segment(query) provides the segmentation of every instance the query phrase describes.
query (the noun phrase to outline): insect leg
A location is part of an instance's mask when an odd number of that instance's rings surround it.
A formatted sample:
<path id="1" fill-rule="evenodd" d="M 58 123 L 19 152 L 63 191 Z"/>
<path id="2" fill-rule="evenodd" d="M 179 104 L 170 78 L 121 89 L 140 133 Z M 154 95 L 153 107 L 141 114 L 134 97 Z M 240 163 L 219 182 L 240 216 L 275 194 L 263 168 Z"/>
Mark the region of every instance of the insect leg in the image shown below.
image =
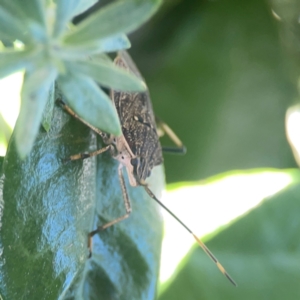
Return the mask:
<path id="1" fill-rule="evenodd" d="M 168 136 L 177 147 L 164 147 L 163 145 L 162 149 L 165 153 L 166 152 L 174 154 L 185 154 L 186 152 L 186 148 L 181 141 L 169 126 L 156 116 L 155 115 L 156 124 L 157 124 L 159 129 Z"/>
<path id="2" fill-rule="evenodd" d="M 60 99 L 57 99 L 57 103 L 62 106 L 64 110 L 68 112 L 69 114 L 83 123 L 98 134 L 104 139 L 107 138 L 107 134 L 101 131 L 97 128 L 93 126 L 84 120 L 80 117 L 67 105 Z M 111 146 L 109 145 L 105 147 L 97 150 L 93 152 L 87 153 L 81 153 L 74 155 L 71 156 L 65 159 L 64 160 L 65 163 L 75 160 L 88 158 L 94 156 L 98 155 L 110 149 Z"/>
<path id="3" fill-rule="evenodd" d="M 73 155 L 65 159 L 64 162 L 66 163 L 70 161 L 81 159 L 83 159 L 98 155 L 104 152 L 105 152 L 111 148 L 111 145 L 109 145 L 105 147 L 92 152 L 86 153 L 81 153 Z"/>
<path id="4" fill-rule="evenodd" d="M 92 255 L 92 237 L 99 232 L 125 219 L 127 219 L 132 211 L 130 200 L 128 194 L 126 187 L 124 178 L 122 172 L 122 165 L 120 165 L 118 169 L 118 172 L 122 194 L 126 212 L 127 213 L 101 226 L 89 233 L 88 237 L 88 241 L 89 257 L 93 256 Z"/>
<path id="5" fill-rule="evenodd" d="M 102 137 L 103 138 L 105 139 L 107 136 L 108 135 L 97 128 L 90 124 L 84 120 L 79 116 L 64 102 L 60 99 L 56 99 L 57 103 L 67 112 L 72 116 L 77 119 L 81 122 L 87 126 Z"/>

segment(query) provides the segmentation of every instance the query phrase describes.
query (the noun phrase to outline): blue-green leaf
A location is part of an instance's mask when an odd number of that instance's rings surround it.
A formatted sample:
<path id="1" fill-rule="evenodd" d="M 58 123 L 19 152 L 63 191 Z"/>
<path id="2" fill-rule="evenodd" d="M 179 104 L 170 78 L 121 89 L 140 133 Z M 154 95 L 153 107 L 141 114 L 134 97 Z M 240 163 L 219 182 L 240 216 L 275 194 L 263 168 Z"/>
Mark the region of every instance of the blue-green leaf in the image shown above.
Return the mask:
<path id="1" fill-rule="evenodd" d="M 82 13 L 92 6 L 96 3 L 97 3 L 97 0 L 81 0 L 78 4 L 74 12 L 74 16 L 75 16 Z"/>
<path id="2" fill-rule="evenodd" d="M 51 66 L 44 66 L 46 67 L 25 74 L 21 95 L 22 99 L 20 113 L 16 125 L 16 143 L 20 156 L 23 158 L 29 153 L 32 147 L 40 125 L 45 105 L 47 101 L 49 93 L 49 90 L 57 74 L 56 70 Z"/>
<path id="3" fill-rule="evenodd" d="M 91 78 L 81 75 L 71 75 L 67 76 L 60 76 L 58 80 L 59 86 L 67 99 L 69 104 L 80 117 L 93 126 L 101 130 L 117 135 L 121 134 L 120 122 L 116 111 L 110 99 Z"/>
<path id="4" fill-rule="evenodd" d="M 128 33 L 136 29 L 150 18 L 157 9 L 161 2 L 160 0 L 145 1 L 137 0 L 124 0 L 122 1 L 118 1 L 103 8 L 79 24 L 72 33 L 68 35 L 65 39 L 67 43 L 78 44 L 89 41 L 97 40 L 114 35 L 124 33 Z"/>
<path id="5" fill-rule="evenodd" d="M 45 17 L 46 5 L 45 0 L 15 0 L 15 1 L 18 5 L 20 8 L 28 18 L 38 23 L 44 27 L 45 29 L 46 27 Z"/>
<path id="6" fill-rule="evenodd" d="M 0 6 L 0 38 L 6 38 L 19 39 L 23 41 L 27 39 L 26 34 L 25 36 L 26 27 L 25 23 L 3 7 L 4 6 Z"/>
<path id="7" fill-rule="evenodd" d="M 80 73 L 91 77 L 104 87 L 108 87 L 112 89 L 128 91 L 146 91 L 146 85 L 142 80 L 125 70 L 120 68 L 113 64 L 105 61 L 96 61 L 98 62 L 90 61 L 82 61 L 80 62 L 75 62 L 68 64 L 68 65 L 72 73 Z"/>
<path id="8" fill-rule="evenodd" d="M 10 50 L 1 51 L 0 54 L 0 78 L 2 78 L 11 74 L 17 71 L 33 65 L 34 62 L 38 53 L 36 50 L 35 52 L 33 48 L 26 48 L 23 50 Z"/>
<path id="9" fill-rule="evenodd" d="M 57 55 L 62 58 L 69 60 L 83 58 L 94 54 L 106 52 L 115 52 L 121 50 L 130 48 L 131 45 L 129 40 L 126 35 L 120 35 L 106 38 L 99 40 L 80 44 L 72 45 L 64 45 L 64 47 L 57 52 Z"/>
<path id="10" fill-rule="evenodd" d="M 58 36 L 62 33 L 66 26 L 69 21 L 76 15 L 84 11 L 96 2 L 95 0 L 60 0 L 55 2 L 57 7 L 56 12 L 56 17 L 54 27 L 54 36 Z"/>

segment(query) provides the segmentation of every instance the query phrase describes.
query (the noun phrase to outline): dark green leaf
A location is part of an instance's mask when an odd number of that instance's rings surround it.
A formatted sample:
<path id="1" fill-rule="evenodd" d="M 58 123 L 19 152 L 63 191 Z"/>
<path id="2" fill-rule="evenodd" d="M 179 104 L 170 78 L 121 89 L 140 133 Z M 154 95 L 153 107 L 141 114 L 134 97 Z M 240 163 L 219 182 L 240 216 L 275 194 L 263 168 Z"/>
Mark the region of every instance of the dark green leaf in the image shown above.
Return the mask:
<path id="1" fill-rule="evenodd" d="M 299 202 L 300 184 L 291 187 L 265 201 L 255 209 L 213 237 L 207 244 L 239 285 L 236 290 L 220 273 L 214 265 L 198 247 L 193 249 L 190 253 L 182 262 L 176 276 L 166 286 L 159 300 L 170 299 L 174 300 L 181 299 L 191 300 L 198 299 L 233 299 L 243 299 L 247 300 L 260 299 L 271 299 L 275 300 L 288 299 L 299 299 L 300 295 L 299 285 L 300 275 L 300 263 L 299 259 L 300 243 L 299 229 L 300 225 L 300 211 Z M 298 170 L 298 180 L 300 175 Z"/>
<path id="2" fill-rule="evenodd" d="M 99 129 L 119 136 L 121 133 L 120 124 L 118 116 L 110 98 L 105 94 L 93 80 L 85 76 L 73 75 L 67 76 L 60 76 L 58 82 L 60 87 L 67 99 L 69 104 L 79 116 L 90 124 Z"/>
<path id="3" fill-rule="evenodd" d="M 75 46 L 66 45 L 61 49 L 57 53 L 58 56 L 63 58 L 67 60 L 78 59 L 82 59 L 94 54 L 106 52 L 116 52 L 116 51 L 130 48 L 131 44 L 126 35 L 117 35 L 119 36 L 105 38 L 100 40 L 79 44 Z"/>
<path id="4" fill-rule="evenodd" d="M 4 157 L 0 156 L 0 177 L 2 174 L 2 167 L 4 159 Z"/>
<path id="5" fill-rule="evenodd" d="M 44 110 L 48 97 L 50 88 L 56 76 L 56 70 L 51 66 L 44 66 L 46 67 L 25 74 L 24 81 L 21 93 L 21 104 L 20 113 L 16 125 L 16 134 L 15 132 L 16 143 L 20 156 L 25 157 L 30 151 L 32 147 L 40 126 Z"/>
<path id="6" fill-rule="evenodd" d="M 0 78 L 2 78 L 11 74 L 17 71 L 33 65 L 34 61 L 37 57 L 38 53 L 32 48 L 26 48 L 23 50 L 9 50 L 1 51 L 0 54 Z"/>
<path id="7" fill-rule="evenodd" d="M 132 188 L 127 185 L 132 203 L 133 211 L 130 218 L 94 236 L 93 259 L 87 259 L 87 234 L 97 226 L 124 214 L 124 207 L 117 173 L 118 165 L 108 153 L 92 158 L 63 164 L 63 159 L 73 154 L 94 150 L 103 146 L 86 126 L 68 115 L 59 107 L 55 107 L 50 132 L 40 131 L 30 155 L 24 160 L 19 159 L 15 143 L 15 137 L 12 138 L 4 163 L 4 176 L 0 178 L 0 193 L 1 225 L 0 238 L 1 258 L 6 264 L 0 264 L 0 294 L 4 300 L 42 299 L 53 300 L 59 299 L 96 300 L 116 299 L 125 300 L 151 300 L 155 298 L 162 232 L 162 225 L 157 206 L 146 194 L 142 188 Z M 151 186 L 158 195 L 163 182 L 161 170 L 156 169 L 155 187 Z"/>
<path id="8" fill-rule="evenodd" d="M 102 86 L 117 90 L 132 91 L 145 91 L 146 87 L 145 83 L 139 78 L 135 76 L 127 71 L 118 67 L 112 63 L 104 61 L 99 61 L 95 62 L 91 61 L 84 61 L 80 62 L 75 62 L 68 64 L 69 67 L 72 73 L 80 74 L 86 75 L 92 77 L 96 81 Z"/>
<path id="9" fill-rule="evenodd" d="M 78 25 L 72 33 L 68 35 L 65 39 L 67 43 L 80 44 L 89 41 L 97 40 L 122 33 L 129 33 L 136 29 L 153 15 L 158 8 L 161 2 L 160 0 L 150 0 L 146 1 L 142 0 L 126 0 L 118 1 L 105 7 L 92 15 Z"/>
<path id="10" fill-rule="evenodd" d="M 46 104 L 43 112 L 42 119 L 42 124 L 45 130 L 48 131 L 50 130 L 53 113 L 54 104 L 55 100 L 55 83 L 53 82 L 50 87 L 48 96 Z"/>

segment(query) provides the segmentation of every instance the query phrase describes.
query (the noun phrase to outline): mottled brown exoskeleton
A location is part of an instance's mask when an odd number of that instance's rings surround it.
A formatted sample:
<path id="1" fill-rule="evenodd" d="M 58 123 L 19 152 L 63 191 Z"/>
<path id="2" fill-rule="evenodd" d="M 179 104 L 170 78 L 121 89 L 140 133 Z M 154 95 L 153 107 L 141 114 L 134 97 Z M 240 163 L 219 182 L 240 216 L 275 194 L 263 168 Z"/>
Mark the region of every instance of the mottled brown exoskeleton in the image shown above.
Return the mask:
<path id="1" fill-rule="evenodd" d="M 143 186 L 146 192 L 180 223 L 195 239 L 205 252 L 216 264 L 219 269 L 229 280 L 232 284 L 236 286 L 236 284 L 216 258 L 199 238 L 176 216 L 155 196 L 146 184 L 146 180 L 150 175 L 153 168 L 163 162 L 163 158 L 162 151 L 177 153 L 185 153 L 185 148 L 180 140 L 169 127 L 155 116 L 153 110 L 152 105 L 148 91 L 144 92 L 125 92 L 112 90 L 110 95 L 119 117 L 122 131 L 122 136 L 115 136 L 103 132 L 89 124 L 76 115 L 73 110 L 60 100 L 60 102 L 66 111 L 81 121 L 101 136 L 104 142 L 107 146 L 90 153 L 83 153 L 71 156 L 68 161 L 83 159 L 109 151 L 113 158 L 119 161 L 118 173 L 125 207 L 125 214 L 99 227 L 88 234 L 88 248 L 92 256 L 92 237 L 97 233 L 129 217 L 132 210 L 125 183 L 122 170 L 125 166 L 131 186 Z M 142 79 L 141 75 L 127 52 L 123 51 L 118 53 L 118 55 L 115 60 L 115 64 Z M 159 137 L 157 125 L 162 133 L 166 133 L 177 147 L 170 147 L 162 148 L 159 141 Z"/>

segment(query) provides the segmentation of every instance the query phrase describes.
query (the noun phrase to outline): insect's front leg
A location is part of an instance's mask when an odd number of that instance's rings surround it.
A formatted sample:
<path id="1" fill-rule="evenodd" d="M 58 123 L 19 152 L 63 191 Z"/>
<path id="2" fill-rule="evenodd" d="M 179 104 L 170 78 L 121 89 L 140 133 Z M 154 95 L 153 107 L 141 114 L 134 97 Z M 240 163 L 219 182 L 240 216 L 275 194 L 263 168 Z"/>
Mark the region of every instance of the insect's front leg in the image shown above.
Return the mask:
<path id="1" fill-rule="evenodd" d="M 113 151 L 113 146 L 109 144 L 111 144 L 111 139 L 110 135 L 106 133 L 101 131 L 90 124 L 77 115 L 68 105 L 59 98 L 59 99 L 56 100 L 59 105 L 67 112 L 72 116 L 80 121 L 90 128 L 95 132 L 102 137 L 102 138 L 104 142 L 105 143 L 109 145 L 105 147 L 89 153 L 81 153 L 73 155 L 63 160 L 66 163 L 70 161 L 81 159 L 85 159 L 94 156 L 98 155 L 109 150 Z"/>
<path id="2" fill-rule="evenodd" d="M 61 98 L 58 98 L 56 101 L 65 111 L 78 120 L 87 126 L 99 135 L 101 136 L 104 141 L 104 142 L 109 138 L 109 134 L 106 133 L 100 130 L 87 122 L 75 113 L 74 110 L 67 105 Z"/>

